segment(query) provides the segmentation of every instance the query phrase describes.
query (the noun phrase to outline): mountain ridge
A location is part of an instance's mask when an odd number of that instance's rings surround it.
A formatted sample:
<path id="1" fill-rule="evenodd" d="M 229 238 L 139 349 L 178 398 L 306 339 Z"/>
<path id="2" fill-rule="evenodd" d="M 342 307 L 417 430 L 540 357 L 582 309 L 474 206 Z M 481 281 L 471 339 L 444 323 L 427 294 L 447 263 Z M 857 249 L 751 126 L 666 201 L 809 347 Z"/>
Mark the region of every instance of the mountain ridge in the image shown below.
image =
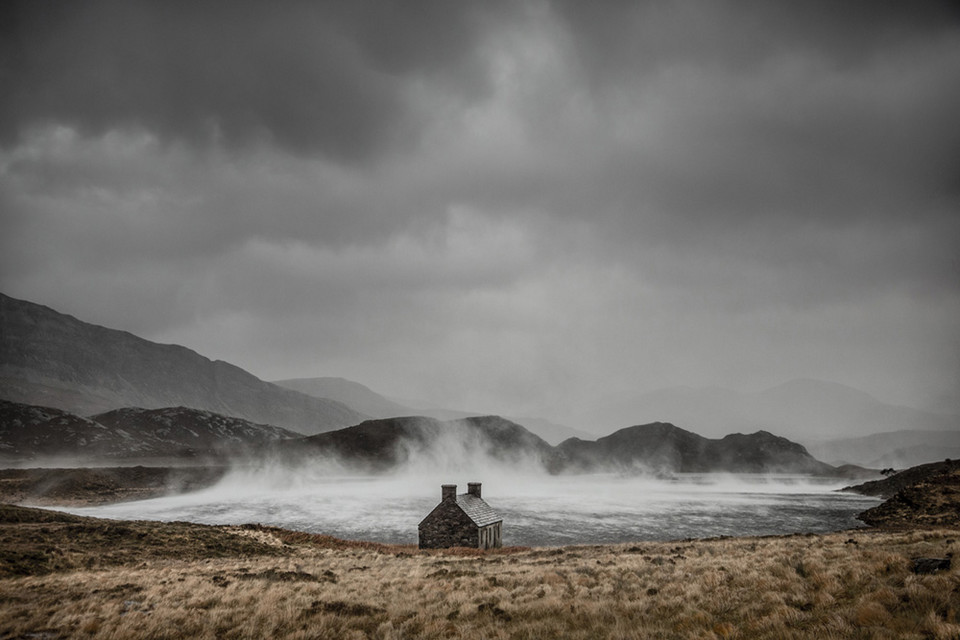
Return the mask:
<path id="1" fill-rule="evenodd" d="M 90 324 L 44 306 L 0 295 L 0 397 L 22 403 L 47 406 L 86 415 L 132 406 L 148 408 L 183 406 L 241 418 L 256 423 L 273 425 L 309 434 L 357 423 L 368 417 L 334 400 L 316 398 L 266 382 L 230 363 L 211 360 L 184 346 L 154 343 L 128 332 Z"/>
<path id="2" fill-rule="evenodd" d="M 554 469 L 587 472 L 598 470 L 612 470 L 620 472 L 642 471 L 656 473 L 704 473 L 722 471 L 753 473 L 807 473 L 817 475 L 829 475 L 836 472 L 836 468 L 817 460 L 800 444 L 762 430 L 751 434 L 729 434 L 719 439 L 710 439 L 663 421 L 623 428 L 594 441 L 571 439 L 557 446 L 558 456 L 554 463 Z"/>
<path id="3" fill-rule="evenodd" d="M 316 397 L 324 397 L 341 402 L 375 419 L 382 419 L 406 416 L 423 416 L 442 421 L 447 421 L 487 415 L 481 412 L 474 412 L 428 407 L 423 407 L 421 403 L 414 402 L 406 404 L 379 394 L 363 384 L 340 377 L 316 377 L 279 380 L 273 383 Z M 508 419 L 523 426 L 551 444 L 555 445 L 572 436 L 590 436 L 586 432 L 541 418 L 508 416 Z"/>
<path id="4" fill-rule="evenodd" d="M 17 463 L 47 459 L 69 459 L 93 462 L 154 459 L 191 461 L 199 458 L 224 459 L 256 455 L 274 441 L 301 438 L 302 434 L 269 425 L 255 424 L 242 419 L 184 407 L 170 407 L 157 409 L 123 408 L 88 417 L 82 417 L 54 408 L 26 405 L 0 399 L 0 458 Z"/>
<path id="5" fill-rule="evenodd" d="M 276 385 L 314 397 L 331 399 L 342 403 L 374 419 L 411 415 L 415 413 L 412 409 L 391 400 L 375 392 L 363 384 L 340 377 L 316 377 L 314 378 L 297 378 L 272 381 Z"/>
<path id="6" fill-rule="evenodd" d="M 591 415 L 581 417 L 581 424 L 596 424 L 596 430 L 613 429 L 622 424 L 665 420 L 684 425 L 707 436 L 719 437 L 730 432 L 764 430 L 808 444 L 835 437 L 839 433 L 858 437 L 886 431 L 915 430 L 947 430 L 960 429 L 960 416 L 946 415 L 885 403 L 858 389 L 838 383 L 808 378 L 797 378 L 757 392 L 740 392 L 720 387 L 669 387 L 647 392 L 624 392 L 607 396 L 593 404 L 598 408 Z"/>
<path id="7" fill-rule="evenodd" d="M 85 418 L 54 409 L 0 401 L 0 456 L 22 464 L 40 456 L 85 456 L 99 460 L 166 458 L 188 461 L 203 457 L 222 463 L 237 458 L 247 462 L 307 464 L 335 471 L 378 473 L 409 467 L 428 471 L 496 468 L 558 474 L 606 472 L 654 474 L 697 472 L 837 474 L 838 470 L 812 458 L 801 445 L 766 432 L 731 434 L 715 441 L 664 422 L 625 428 L 592 442 L 573 437 L 555 447 L 517 423 L 498 416 L 479 416 L 447 421 L 421 416 L 368 420 L 357 425 L 310 436 L 195 409 L 176 407 L 157 409 L 124 408 Z"/>
<path id="8" fill-rule="evenodd" d="M 938 461 L 947 458 L 960 458 L 960 429 L 956 430 L 924 430 L 887 432 L 852 438 L 842 438 L 806 443 L 807 448 L 816 457 L 832 464 L 847 462 L 875 468 L 896 468 L 901 469 Z"/>
<path id="9" fill-rule="evenodd" d="M 362 385 L 342 378 L 289 379 L 276 384 L 263 381 L 229 362 L 209 359 L 184 346 L 151 342 L 129 332 L 93 325 L 45 306 L 0 295 L 0 398 L 89 416 L 131 406 L 153 409 L 182 406 L 283 428 L 309 435 L 356 425 L 369 418 L 426 415 L 442 421 L 482 415 L 442 410 L 419 411 L 382 396 Z M 887 423 L 910 424 L 919 437 L 925 419 L 960 434 L 960 417 L 940 416 L 879 402 L 868 394 L 840 384 L 800 378 L 754 394 L 741 394 L 717 386 L 699 390 L 682 386 L 639 395 L 653 403 L 613 425 L 650 423 L 649 417 L 686 427 L 705 436 L 722 436 L 738 432 L 765 431 L 803 443 L 811 451 L 818 446 L 817 434 L 844 432 L 845 426 L 867 420 L 876 429 Z M 831 458 L 831 462 L 881 463 L 883 467 L 907 464 L 941 452 L 938 447 L 906 442 L 879 452 L 868 460 Z M 590 435 L 540 419 L 510 417 L 554 445 L 561 445 L 571 433 L 584 440 Z M 837 453 L 828 447 L 818 456 Z M 326 392 L 338 398 L 323 397 Z"/>

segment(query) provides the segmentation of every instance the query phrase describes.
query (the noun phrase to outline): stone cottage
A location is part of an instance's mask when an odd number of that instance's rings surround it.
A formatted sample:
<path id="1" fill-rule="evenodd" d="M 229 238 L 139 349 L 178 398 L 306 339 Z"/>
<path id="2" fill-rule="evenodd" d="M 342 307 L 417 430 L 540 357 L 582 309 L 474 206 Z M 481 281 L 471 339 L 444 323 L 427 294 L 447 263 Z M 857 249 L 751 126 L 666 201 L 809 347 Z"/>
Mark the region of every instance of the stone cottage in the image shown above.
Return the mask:
<path id="1" fill-rule="evenodd" d="M 501 536 L 502 518 L 481 497 L 481 483 L 468 483 L 468 492 L 457 496 L 455 484 L 442 484 L 441 501 L 419 524 L 419 548 L 429 548 L 469 547 L 482 549 L 499 548 L 502 544 Z"/>

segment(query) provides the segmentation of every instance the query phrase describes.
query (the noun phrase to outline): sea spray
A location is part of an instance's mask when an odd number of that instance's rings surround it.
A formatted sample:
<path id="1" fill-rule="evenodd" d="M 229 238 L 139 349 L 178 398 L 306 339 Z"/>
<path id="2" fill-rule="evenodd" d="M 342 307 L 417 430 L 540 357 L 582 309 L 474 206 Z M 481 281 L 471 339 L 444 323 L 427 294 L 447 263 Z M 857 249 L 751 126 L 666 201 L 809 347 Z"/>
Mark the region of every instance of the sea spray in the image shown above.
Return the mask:
<path id="1" fill-rule="evenodd" d="M 199 492 L 144 501 L 68 510 L 86 515 L 127 519 L 185 520 L 211 524 L 260 523 L 354 539 L 404 543 L 416 542 L 417 523 L 436 505 L 436 488 L 442 482 L 483 481 L 485 499 L 504 516 L 504 545 L 542 545 L 622 542 L 730 535 L 758 535 L 832 531 L 858 526 L 856 514 L 878 503 L 878 499 L 836 492 L 835 484 L 784 478 L 723 475 L 715 478 L 705 474 L 667 481 L 608 474 L 570 477 L 526 473 L 510 474 L 499 468 L 499 474 L 485 476 L 462 472 L 424 473 L 405 472 L 375 476 L 325 476 L 321 474 L 286 484 L 276 470 L 269 476 L 232 474 L 215 487 Z"/>

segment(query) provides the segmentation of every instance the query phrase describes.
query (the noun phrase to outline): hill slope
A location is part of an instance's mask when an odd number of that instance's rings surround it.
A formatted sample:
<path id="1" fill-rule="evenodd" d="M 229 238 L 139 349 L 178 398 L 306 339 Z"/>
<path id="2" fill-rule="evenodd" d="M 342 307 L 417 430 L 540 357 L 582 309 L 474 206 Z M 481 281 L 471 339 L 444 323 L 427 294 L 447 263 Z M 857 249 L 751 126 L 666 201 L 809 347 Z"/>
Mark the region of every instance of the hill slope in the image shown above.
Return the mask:
<path id="1" fill-rule="evenodd" d="M 660 422 L 625 428 L 592 442 L 578 439 L 571 439 L 560 444 L 552 466 L 553 471 L 587 472 L 607 470 L 661 473 L 678 472 L 718 472 L 831 474 L 835 469 L 811 457 L 803 446 L 763 431 L 748 435 L 732 434 L 720 439 L 709 439 L 667 423 Z"/>
<path id="2" fill-rule="evenodd" d="M 157 344 L 125 332 L 86 323 L 43 306 L 0 295 L 0 397 L 22 403 L 54 407 L 74 413 L 85 415 L 131 406 L 150 408 L 183 406 L 241 418 L 255 423 L 275 425 L 307 434 L 312 434 L 360 422 L 368 417 L 338 402 L 313 397 L 263 381 L 236 366 L 220 361 L 212 361 L 183 346 Z"/>
<path id="3" fill-rule="evenodd" d="M 211 455 L 219 457 L 241 455 L 255 455 L 273 442 L 302 438 L 302 434 L 269 425 L 255 424 L 242 419 L 184 407 L 173 407 L 156 409 L 122 408 L 94 416 L 90 418 L 126 439 L 126 451 L 135 456 L 157 456 L 172 455 L 176 450 L 187 456 Z"/>
<path id="4" fill-rule="evenodd" d="M 845 489 L 867 495 L 878 495 L 888 498 L 885 502 L 858 515 L 859 519 L 871 526 L 894 526 L 955 527 L 960 525 L 960 462 L 948 460 L 916 466 L 882 480 L 866 483 Z"/>
<path id="5" fill-rule="evenodd" d="M 421 416 L 370 420 L 355 426 L 321 434 L 298 441 L 278 444 L 279 451 L 288 458 L 298 458 L 322 456 L 334 459 L 349 466 L 369 471 L 385 471 L 405 465 L 429 471 L 446 470 L 466 470 L 488 465 L 511 465 L 532 471 L 545 466 L 554 453 L 553 447 L 521 426 L 497 416 L 472 417 L 445 422 Z"/>
<path id="6" fill-rule="evenodd" d="M 337 377 L 318 377 L 273 381 L 276 385 L 315 397 L 331 399 L 346 405 L 359 412 L 376 419 L 413 415 L 418 413 L 410 408 L 388 399 L 359 383 Z"/>
<path id="7" fill-rule="evenodd" d="M 0 460 L 20 461 L 45 456 L 78 455 L 85 449 L 98 450 L 102 448 L 108 450 L 112 447 L 112 434 L 108 429 L 96 422 L 58 409 L 21 404 L 0 399 Z"/>
<path id="8" fill-rule="evenodd" d="M 254 454 L 278 440 L 300 438 L 301 434 L 268 425 L 259 425 L 240 419 L 182 407 L 152 409 L 125 408 L 86 418 L 56 409 L 26 405 L 0 400 L 0 457 L 10 461 L 23 462 L 45 457 L 65 457 L 86 462 L 125 459 L 162 458 L 228 457 L 243 454 Z"/>

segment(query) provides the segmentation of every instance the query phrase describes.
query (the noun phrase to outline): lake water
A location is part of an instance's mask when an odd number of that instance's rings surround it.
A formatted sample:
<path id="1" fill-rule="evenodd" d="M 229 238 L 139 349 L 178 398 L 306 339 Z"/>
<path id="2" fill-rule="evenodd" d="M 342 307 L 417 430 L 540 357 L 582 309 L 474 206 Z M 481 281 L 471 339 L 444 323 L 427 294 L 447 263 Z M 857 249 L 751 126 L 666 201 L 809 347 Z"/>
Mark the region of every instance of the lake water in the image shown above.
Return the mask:
<path id="1" fill-rule="evenodd" d="M 502 474 L 483 479 L 483 498 L 504 517 L 503 538 L 504 545 L 540 546 L 641 541 L 808 532 L 822 533 L 861 526 L 856 514 L 879 503 L 879 499 L 835 492 L 842 484 L 832 480 L 781 476 L 713 475 L 681 475 L 666 481 L 611 475 L 559 476 Z M 97 507 L 67 509 L 81 515 L 125 519 L 181 520 L 209 524 L 258 523 L 346 538 L 392 543 L 417 543 L 417 523 L 439 502 L 441 483 L 454 478 L 407 475 L 368 477 L 317 477 L 263 470 L 233 472 L 215 487 L 197 493 Z M 461 480 L 458 492 L 465 492 L 467 477 Z"/>

